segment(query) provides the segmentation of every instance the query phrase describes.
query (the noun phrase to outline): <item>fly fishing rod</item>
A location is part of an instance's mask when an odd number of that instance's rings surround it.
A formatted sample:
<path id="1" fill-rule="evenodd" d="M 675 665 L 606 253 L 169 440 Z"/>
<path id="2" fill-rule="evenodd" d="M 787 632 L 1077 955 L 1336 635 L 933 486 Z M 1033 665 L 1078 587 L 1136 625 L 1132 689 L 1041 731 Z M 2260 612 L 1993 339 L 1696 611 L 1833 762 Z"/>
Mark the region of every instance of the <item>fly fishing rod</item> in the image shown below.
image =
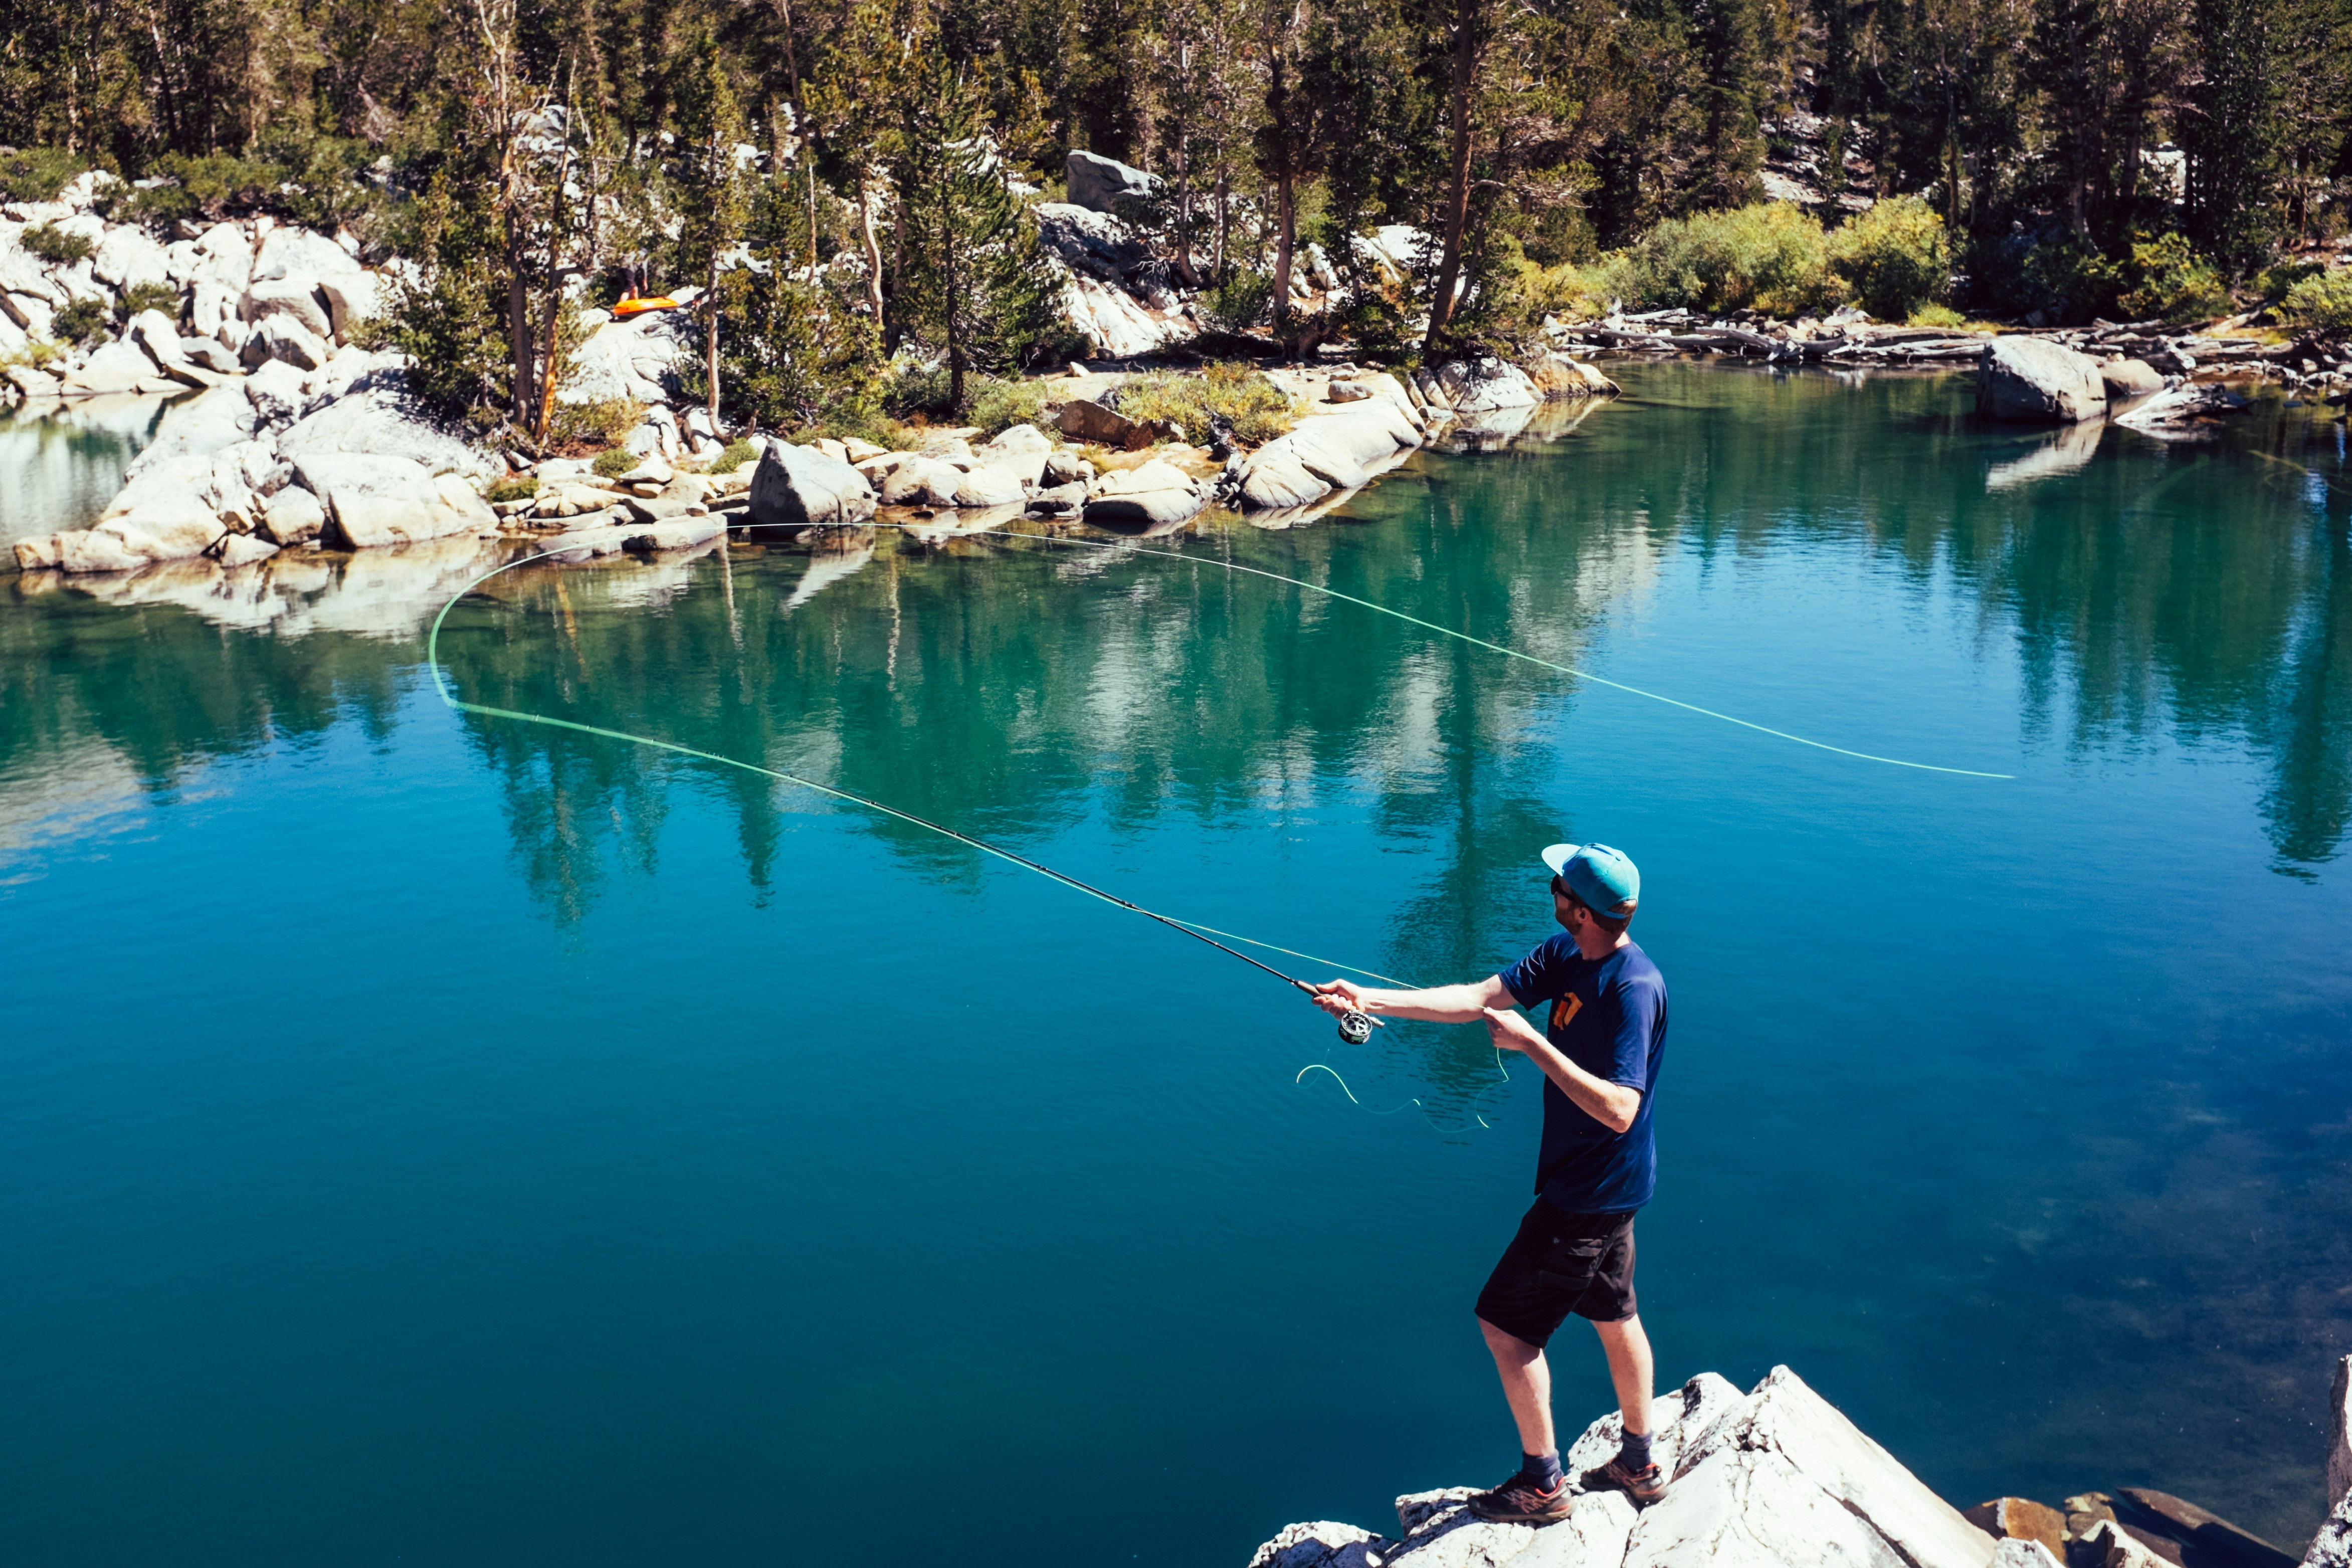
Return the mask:
<path id="1" fill-rule="evenodd" d="M 764 776 L 838 799 L 946 837 L 1118 908 L 1139 914 L 1252 966 L 1317 999 L 1322 994 L 1315 986 L 1219 941 L 1218 937 L 1400 984 L 1391 977 L 1167 916 L 1027 857 L 967 833 L 866 796 L 793 773 L 641 734 L 464 700 L 451 693 L 437 657 L 437 637 L 451 608 L 490 579 L 512 569 L 565 552 L 547 550 L 504 563 L 473 580 L 448 600 L 436 616 L 428 635 L 426 659 L 437 694 L 452 710 L 533 724 L 642 745 Z M 1367 1043 L 1373 1025 L 1363 1013 L 1349 1009 L 1339 1017 L 1339 1035 L 1351 1046 Z"/>

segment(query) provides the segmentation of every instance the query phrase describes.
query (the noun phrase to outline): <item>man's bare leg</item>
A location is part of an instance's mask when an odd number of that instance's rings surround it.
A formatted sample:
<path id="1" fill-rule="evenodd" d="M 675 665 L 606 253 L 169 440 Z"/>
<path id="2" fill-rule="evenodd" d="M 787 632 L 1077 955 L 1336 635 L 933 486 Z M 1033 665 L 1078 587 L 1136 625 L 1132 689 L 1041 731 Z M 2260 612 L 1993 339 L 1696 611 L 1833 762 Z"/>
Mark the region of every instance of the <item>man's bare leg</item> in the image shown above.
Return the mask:
<path id="1" fill-rule="evenodd" d="M 1601 1342 L 1623 1420 L 1623 1429 L 1638 1436 L 1650 1434 L 1652 1420 L 1654 1366 L 1652 1349 L 1637 1314 L 1615 1322 L 1593 1323 Z M 1490 1345 L 1496 1331 L 1488 1330 Z"/>
<path id="2" fill-rule="evenodd" d="M 1523 1453 L 1538 1457 L 1557 1451 L 1550 1402 L 1551 1384 L 1543 1349 L 1523 1341 L 1480 1319 L 1479 1325 L 1497 1367 L 1503 1388 L 1518 1430 Z M 1643 1365 L 1646 1375 L 1647 1348 L 1644 1342 Z"/>

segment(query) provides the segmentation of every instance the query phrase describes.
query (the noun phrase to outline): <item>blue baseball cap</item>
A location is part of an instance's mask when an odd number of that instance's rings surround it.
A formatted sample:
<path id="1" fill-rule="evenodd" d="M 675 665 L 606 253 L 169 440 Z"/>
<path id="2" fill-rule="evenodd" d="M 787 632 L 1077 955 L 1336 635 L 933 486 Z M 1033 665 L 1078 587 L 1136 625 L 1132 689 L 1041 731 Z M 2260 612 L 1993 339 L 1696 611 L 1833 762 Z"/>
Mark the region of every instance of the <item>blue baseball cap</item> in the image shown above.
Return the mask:
<path id="1" fill-rule="evenodd" d="M 1612 918 L 1630 915 L 1639 900 L 1641 877 L 1632 860 L 1621 851 L 1601 844 L 1584 845 L 1559 844 L 1546 847 L 1541 853 L 1542 861 L 1591 909 Z"/>

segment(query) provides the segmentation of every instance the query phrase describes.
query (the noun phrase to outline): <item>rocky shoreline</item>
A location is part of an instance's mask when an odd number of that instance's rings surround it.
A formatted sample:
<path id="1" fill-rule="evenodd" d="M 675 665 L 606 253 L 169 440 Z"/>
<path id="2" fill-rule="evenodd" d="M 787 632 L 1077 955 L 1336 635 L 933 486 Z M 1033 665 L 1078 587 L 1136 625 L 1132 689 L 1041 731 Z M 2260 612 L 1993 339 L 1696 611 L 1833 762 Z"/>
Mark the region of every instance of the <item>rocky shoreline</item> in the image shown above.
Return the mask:
<path id="1" fill-rule="evenodd" d="M 681 398 L 677 364 L 689 335 L 679 313 L 583 314 L 589 334 L 558 394 L 561 402 L 641 406 L 643 419 L 614 444 L 625 464 L 494 452 L 432 416 L 409 393 L 404 358 L 353 341 L 397 260 L 369 257 L 356 239 L 257 219 L 178 226 L 168 238 L 100 216 L 101 174 L 80 176 L 54 202 L 0 205 L 0 347 L 7 395 L 35 406 L 77 398 L 181 396 L 96 523 L 16 542 L 18 569 L 87 576 L 204 559 L 235 572 L 289 550 L 368 551 L 467 535 L 530 542 L 565 559 L 700 548 L 731 527 L 833 528 L 885 521 L 938 535 L 1027 518 L 1134 531 L 1169 530 L 1220 504 L 1271 527 L 1311 519 L 1440 437 L 1465 448 L 1506 440 L 1547 404 L 1613 396 L 1602 357 L 1718 353 L 1781 366 L 1977 368 L 1981 414 L 2064 425 L 2103 417 L 2162 437 L 2197 436 L 2245 403 L 2232 384 L 2275 378 L 2294 393 L 2352 396 L 2352 360 L 2316 337 L 2280 343 L 2137 323 L 2006 333 L 1882 326 L 1850 310 L 1819 321 L 1656 311 L 1546 326 L 1547 342 L 1519 363 L 1485 358 L 1409 371 L 1351 360 L 1329 346 L 1284 362 L 1274 342 L 1207 330 L 1192 296 L 1115 209 L 1148 174 L 1085 153 L 1070 154 L 1070 201 L 1040 205 L 1037 220 L 1066 283 L 1064 312 L 1100 357 L 1034 381 L 1038 417 L 1006 430 L 914 427 L 899 444 L 736 437 Z M 1142 369 L 1194 366 L 1218 347 L 1258 356 L 1255 372 L 1284 402 L 1283 431 L 1251 447 L 1224 427 L 1189 431 L 1121 412 L 1121 391 Z M 66 310 L 95 303 L 120 322 L 114 340 L 59 355 L 32 352 Z M 1307 247 L 1290 283 L 1302 310 L 1330 301 L 1342 284 L 1328 259 Z M 1361 242 L 1381 265 L 1400 268 L 1418 237 L 1383 232 Z"/>
<path id="2" fill-rule="evenodd" d="M 2329 1518 L 2301 1559 L 2189 1502 L 2147 1488 L 2081 1494 L 2056 1507 L 2018 1498 L 1996 1498 L 1962 1510 L 1940 1498 L 1784 1365 L 1744 1394 L 1721 1376 L 1705 1373 L 1654 1402 L 1653 1455 L 1674 1480 L 1663 1500 L 1640 1510 L 1619 1490 L 1590 1488 L 1583 1478 L 1617 1450 L 1622 1426 L 1614 1412 L 1591 1424 L 1561 1456 L 1576 1501 L 1568 1520 L 1542 1528 L 1477 1521 L 1464 1505 L 1475 1488 L 1456 1487 L 1399 1497 L 1396 1537 L 1331 1521 L 1291 1524 L 1256 1550 L 1251 1568 L 2352 1568 L 2352 1355 L 2336 1365 L 2330 1402 Z"/>

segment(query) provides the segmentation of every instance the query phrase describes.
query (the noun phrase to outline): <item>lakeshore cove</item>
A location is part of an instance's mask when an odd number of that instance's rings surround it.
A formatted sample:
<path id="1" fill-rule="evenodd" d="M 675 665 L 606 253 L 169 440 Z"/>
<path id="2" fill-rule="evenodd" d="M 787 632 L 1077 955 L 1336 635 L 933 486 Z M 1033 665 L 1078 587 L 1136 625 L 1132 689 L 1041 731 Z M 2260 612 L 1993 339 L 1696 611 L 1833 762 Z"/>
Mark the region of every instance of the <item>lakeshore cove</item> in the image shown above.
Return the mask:
<path id="1" fill-rule="evenodd" d="M 1550 930 L 1537 846 L 1601 839 L 1641 859 L 1641 939 L 1675 986 L 1656 1201 L 1642 1216 L 1643 1301 L 1664 1394 L 1708 1414 L 1831 1405 L 1943 1503 L 2173 1493 L 2300 1557 L 2330 1508 L 2331 1373 L 2352 1342 L 2352 907 L 2340 858 L 2352 813 L 2352 500 L 2340 424 L 2271 395 L 2183 439 L 2095 421 L 2058 430 L 1980 421 L 1971 377 L 1610 360 L 1622 396 L 1538 408 L 1517 437 L 1438 436 L 1339 506 L 1271 528 L 1215 506 L 1149 539 L 1035 519 L 1028 540 L 969 533 L 946 507 L 909 529 L 745 530 L 691 549 L 534 563 L 457 596 L 501 561 L 562 542 L 476 538 L 0 580 L 0 934 L 16 976 L 0 1068 L 0 1184 L 14 1220 L 0 1317 L 0 1557 L 25 1563 L 940 1562 L 1240 1565 L 1299 1521 L 1351 1521 L 1355 1543 L 1444 1526 L 1444 1488 L 1492 1481 L 1509 1455 L 1469 1302 L 1526 1198 L 1538 1114 L 1533 1075 L 1470 1030 L 1400 1022 L 1351 1047 L 1293 993 L 1161 928 L 890 816 L 638 743 L 450 710 L 423 660 L 428 622 L 454 699 L 661 741 L 850 789 L 1213 928 L 1420 983 L 1492 974 Z M 153 432 L 124 415 L 7 472 L 88 477 Z M 1598 1361 L 1559 1357 L 1556 1405 L 1570 1436 L 1614 1404 Z M 1582 680 L 1276 580 L 1288 576 L 1591 674 Z M 1636 696 L 1625 686 L 1834 747 L 2008 777 L 1936 774 L 1830 752 Z"/>

